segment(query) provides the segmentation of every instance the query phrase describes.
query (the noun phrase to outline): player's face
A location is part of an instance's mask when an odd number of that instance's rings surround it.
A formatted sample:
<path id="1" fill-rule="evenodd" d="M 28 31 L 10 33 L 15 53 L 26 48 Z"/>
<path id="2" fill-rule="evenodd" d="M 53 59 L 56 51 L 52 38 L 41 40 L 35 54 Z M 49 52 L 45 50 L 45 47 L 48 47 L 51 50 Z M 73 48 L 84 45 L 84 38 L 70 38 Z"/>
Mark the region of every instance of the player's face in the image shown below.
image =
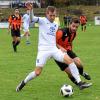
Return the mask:
<path id="1" fill-rule="evenodd" d="M 56 15 L 56 11 L 52 12 L 50 11 L 46 13 L 46 15 L 47 17 L 50 22 L 54 22 Z"/>
<path id="2" fill-rule="evenodd" d="M 19 14 L 19 9 L 15 9 L 15 14 Z"/>
<path id="3" fill-rule="evenodd" d="M 76 23 L 72 22 L 69 27 L 71 32 L 76 32 L 79 26 L 79 23 Z"/>

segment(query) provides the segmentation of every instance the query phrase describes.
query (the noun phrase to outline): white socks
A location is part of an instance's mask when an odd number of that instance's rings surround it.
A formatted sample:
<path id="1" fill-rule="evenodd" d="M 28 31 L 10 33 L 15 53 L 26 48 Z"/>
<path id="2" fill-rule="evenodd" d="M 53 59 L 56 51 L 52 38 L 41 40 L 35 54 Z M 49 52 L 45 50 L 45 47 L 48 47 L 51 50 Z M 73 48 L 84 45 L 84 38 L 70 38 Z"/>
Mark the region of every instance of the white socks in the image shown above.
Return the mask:
<path id="1" fill-rule="evenodd" d="M 29 35 L 27 33 L 26 37 L 26 41 L 29 41 Z"/>
<path id="2" fill-rule="evenodd" d="M 76 80 L 78 84 L 80 81 L 81 81 L 79 73 L 77 68 L 75 64 L 76 63 L 73 63 L 69 64 L 69 67 L 72 75 Z M 33 72 L 29 73 L 27 77 L 25 78 L 24 82 L 26 83 L 31 80 L 37 76 L 34 70 Z"/>
<path id="3" fill-rule="evenodd" d="M 26 83 L 36 77 L 35 71 L 34 71 L 30 73 L 29 74 L 25 79 L 24 82 Z"/>
<path id="4" fill-rule="evenodd" d="M 76 65 L 74 64 L 76 63 L 73 63 L 69 64 L 69 67 L 72 75 L 76 80 L 78 84 L 80 81 L 81 81 L 79 73 Z"/>
<path id="5" fill-rule="evenodd" d="M 21 34 L 21 39 L 24 35 L 25 34 Z"/>

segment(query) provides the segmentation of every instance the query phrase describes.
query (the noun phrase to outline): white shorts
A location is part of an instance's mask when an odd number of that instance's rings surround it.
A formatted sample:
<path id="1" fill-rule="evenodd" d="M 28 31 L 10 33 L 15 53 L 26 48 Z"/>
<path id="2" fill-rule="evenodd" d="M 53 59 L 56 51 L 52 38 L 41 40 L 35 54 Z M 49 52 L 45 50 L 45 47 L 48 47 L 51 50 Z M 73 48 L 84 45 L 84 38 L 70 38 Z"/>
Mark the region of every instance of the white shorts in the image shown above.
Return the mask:
<path id="1" fill-rule="evenodd" d="M 43 67 L 46 63 L 47 60 L 51 58 L 53 58 L 58 61 L 63 62 L 64 57 L 65 53 L 64 53 L 59 49 L 58 48 L 54 48 L 54 50 L 52 47 L 52 49 L 44 51 L 42 51 L 42 50 L 38 52 L 36 62 L 36 66 L 39 67 Z"/>
<path id="2" fill-rule="evenodd" d="M 23 31 L 25 32 L 29 32 L 29 25 L 25 24 L 25 26 L 23 23 Z"/>
<path id="3" fill-rule="evenodd" d="M 29 28 L 24 28 L 23 31 L 25 32 L 29 32 Z"/>

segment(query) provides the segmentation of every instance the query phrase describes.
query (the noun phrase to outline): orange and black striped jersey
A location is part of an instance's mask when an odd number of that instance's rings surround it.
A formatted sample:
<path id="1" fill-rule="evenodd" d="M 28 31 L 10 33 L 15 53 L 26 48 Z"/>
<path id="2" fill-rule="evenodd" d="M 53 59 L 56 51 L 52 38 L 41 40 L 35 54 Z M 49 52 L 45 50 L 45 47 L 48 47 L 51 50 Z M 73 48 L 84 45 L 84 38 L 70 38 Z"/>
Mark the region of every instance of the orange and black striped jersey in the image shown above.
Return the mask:
<path id="1" fill-rule="evenodd" d="M 87 21 L 87 20 L 86 16 L 80 16 L 80 22 L 81 24 L 85 24 Z"/>
<path id="2" fill-rule="evenodd" d="M 72 43 L 76 35 L 76 31 L 75 33 L 70 32 L 69 29 L 70 28 L 64 28 L 59 30 L 58 30 L 56 34 L 56 40 L 57 44 L 58 44 L 64 48 L 64 49 L 68 50 L 72 50 Z"/>
<path id="3" fill-rule="evenodd" d="M 13 30 L 19 30 L 21 26 L 22 22 L 22 16 L 20 14 L 19 17 L 15 16 L 16 15 L 11 15 L 8 20 L 9 24 L 10 23 L 12 31 Z"/>

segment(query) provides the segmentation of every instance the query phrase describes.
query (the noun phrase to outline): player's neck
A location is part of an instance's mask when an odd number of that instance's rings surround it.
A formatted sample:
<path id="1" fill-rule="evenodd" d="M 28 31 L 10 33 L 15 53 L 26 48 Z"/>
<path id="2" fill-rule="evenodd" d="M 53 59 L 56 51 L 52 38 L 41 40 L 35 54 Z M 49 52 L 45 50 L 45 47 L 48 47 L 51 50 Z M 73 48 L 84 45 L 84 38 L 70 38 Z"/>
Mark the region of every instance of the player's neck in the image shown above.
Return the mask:
<path id="1" fill-rule="evenodd" d="M 18 16 L 20 15 L 15 13 L 15 16 L 18 17 L 20 17 Z"/>
<path id="2" fill-rule="evenodd" d="M 55 22 L 53 21 L 54 22 L 51 21 L 46 17 L 47 20 L 51 23 Z"/>

